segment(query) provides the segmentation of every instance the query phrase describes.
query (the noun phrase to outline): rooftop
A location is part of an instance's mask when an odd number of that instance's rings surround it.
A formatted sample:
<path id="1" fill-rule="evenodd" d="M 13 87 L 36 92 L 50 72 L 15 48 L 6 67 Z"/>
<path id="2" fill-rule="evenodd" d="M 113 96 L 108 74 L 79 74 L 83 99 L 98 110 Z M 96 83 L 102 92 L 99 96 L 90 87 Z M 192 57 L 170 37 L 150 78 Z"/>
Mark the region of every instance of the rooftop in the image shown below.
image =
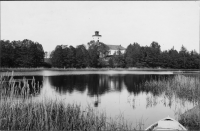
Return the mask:
<path id="1" fill-rule="evenodd" d="M 120 45 L 106 45 L 108 46 L 110 50 L 125 50 L 127 48 L 125 48 Z"/>
<path id="2" fill-rule="evenodd" d="M 64 49 L 68 47 L 68 45 L 61 45 L 62 49 Z"/>
<path id="3" fill-rule="evenodd" d="M 95 31 L 95 35 L 92 35 L 94 36 L 92 37 L 97 36 L 101 37 L 101 35 L 99 35 L 99 31 Z"/>

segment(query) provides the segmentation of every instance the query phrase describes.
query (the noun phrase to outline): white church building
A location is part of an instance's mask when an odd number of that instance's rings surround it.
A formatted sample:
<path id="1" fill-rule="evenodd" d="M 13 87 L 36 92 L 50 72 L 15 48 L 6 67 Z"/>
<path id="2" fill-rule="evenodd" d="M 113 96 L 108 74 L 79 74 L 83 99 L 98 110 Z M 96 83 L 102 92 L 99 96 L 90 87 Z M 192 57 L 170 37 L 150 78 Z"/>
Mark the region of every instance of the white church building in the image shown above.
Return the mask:
<path id="1" fill-rule="evenodd" d="M 108 44 L 110 45 L 106 44 L 109 48 L 109 54 L 107 55 L 111 55 L 118 54 L 119 50 L 120 50 L 121 53 L 124 54 L 126 49 L 127 48 L 125 48 L 120 45 L 112 45 Z M 101 39 L 102 35 L 99 35 L 99 31 L 95 31 L 95 35 L 92 35 L 94 41 L 96 42 L 100 42 L 100 37 Z"/>

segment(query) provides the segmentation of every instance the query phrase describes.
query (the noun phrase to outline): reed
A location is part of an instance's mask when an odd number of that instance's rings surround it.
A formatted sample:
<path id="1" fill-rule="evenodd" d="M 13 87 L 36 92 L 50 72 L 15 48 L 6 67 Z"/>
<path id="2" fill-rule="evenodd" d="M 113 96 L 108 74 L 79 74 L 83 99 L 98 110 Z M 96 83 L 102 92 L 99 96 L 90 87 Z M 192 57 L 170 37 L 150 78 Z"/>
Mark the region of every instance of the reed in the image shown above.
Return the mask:
<path id="1" fill-rule="evenodd" d="M 193 108 L 195 109 L 189 110 L 184 114 L 182 114 L 178 117 L 180 117 L 179 120 L 179 122 L 183 124 L 184 126 L 190 130 L 200 130 L 200 107 L 198 107 L 199 105 L 195 107 Z M 196 111 L 191 111 L 194 110 Z"/>
<path id="2" fill-rule="evenodd" d="M 164 91 L 166 96 L 171 96 L 173 92 L 177 97 L 184 99 L 186 99 L 190 101 L 198 102 L 200 95 L 200 81 L 199 77 L 195 76 L 196 77 L 191 76 L 177 75 L 174 77 L 169 78 L 154 80 L 147 81 L 141 86 L 145 86 L 143 88 L 147 89 L 145 90 L 150 90 L 157 95 L 161 95 Z"/>
<path id="3" fill-rule="evenodd" d="M 85 109 L 81 109 L 81 105 L 71 104 L 66 105 L 63 101 L 55 100 L 44 99 L 39 101 L 35 99 L 33 94 L 37 94 L 36 85 L 33 77 L 32 83 L 31 87 L 35 89 L 30 94 L 30 86 L 25 78 L 20 84 L 16 84 L 16 82 L 13 78 L 11 74 L 4 74 L 4 76 L 0 76 L 0 130 L 82 130 L 125 130 L 137 130 L 137 128 L 141 128 L 141 122 L 138 127 L 134 128 L 123 119 L 115 120 L 107 117 L 105 113 L 99 113 L 94 111 L 93 108 L 89 107 Z"/>

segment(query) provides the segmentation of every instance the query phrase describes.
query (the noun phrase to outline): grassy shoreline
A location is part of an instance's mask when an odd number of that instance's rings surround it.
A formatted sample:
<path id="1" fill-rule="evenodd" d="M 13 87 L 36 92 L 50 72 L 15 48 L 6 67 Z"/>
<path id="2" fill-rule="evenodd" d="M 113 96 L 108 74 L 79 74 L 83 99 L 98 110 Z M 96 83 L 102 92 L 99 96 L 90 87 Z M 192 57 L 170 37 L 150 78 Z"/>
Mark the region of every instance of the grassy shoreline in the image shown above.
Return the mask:
<path id="1" fill-rule="evenodd" d="M 118 71 L 192 71 L 190 72 L 196 71 L 200 71 L 200 69 L 178 69 L 162 68 L 0 68 L 0 72 L 15 71 L 21 72 L 32 71 L 41 71 L 45 70 L 52 71 L 107 71 L 111 70 Z"/>
<path id="2" fill-rule="evenodd" d="M 36 102 L 29 100 L 31 101 L 22 102 L 24 101 L 13 102 L 9 100 L 7 100 L 0 103 L 1 107 L 0 116 L 0 121 L 1 125 L 0 126 L 0 130 L 81 130 L 92 130 L 90 131 L 97 130 L 136 130 L 127 125 L 127 123 L 119 121 L 107 122 L 107 118 L 105 114 L 101 113 L 97 114 L 92 108 L 88 108 L 82 111 L 80 105 L 67 105 L 67 106 L 61 102 L 54 101 L 50 101 Z"/>

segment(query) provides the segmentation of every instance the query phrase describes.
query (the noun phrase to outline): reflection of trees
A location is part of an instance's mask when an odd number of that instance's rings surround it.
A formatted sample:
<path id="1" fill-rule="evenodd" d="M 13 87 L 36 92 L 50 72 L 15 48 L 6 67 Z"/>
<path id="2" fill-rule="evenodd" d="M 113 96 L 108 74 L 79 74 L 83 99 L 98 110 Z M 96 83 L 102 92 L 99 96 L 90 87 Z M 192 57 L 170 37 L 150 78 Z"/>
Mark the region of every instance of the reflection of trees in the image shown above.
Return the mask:
<path id="1" fill-rule="evenodd" d="M 123 77 L 119 75 L 110 76 L 106 75 L 91 74 L 89 75 L 76 75 L 58 76 L 49 76 L 50 82 L 50 84 L 54 87 L 55 87 L 58 92 L 63 92 L 63 93 L 67 92 L 71 93 L 75 90 L 82 92 L 84 92 L 86 89 L 87 87 L 88 91 L 88 95 L 93 97 L 94 96 L 105 94 L 107 92 L 113 90 L 121 91 L 123 83 Z"/>
<path id="2" fill-rule="evenodd" d="M 120 75 L 116 75 L 114 76 L 109 76 L 110 88 L 113 88 L 114 90 L 121 91 L 122 89 L 122 88 L 124 81 L 124 76 Z"/>
<path id="3" fill-rule="evenodd" d="M 100 95 L 104 94 L 109 91 L 121 91 L 124 84 L 126 85 L 127 89 L 130 93 L 138 94 L 141 92 L 150 92 L 155 95 L 159 94 L 156 89 L 153 89 L 144 85 L 145 82 L 148 81 L 161 79 L 167 77 L 167 75 L 128 75 L 111 75 L 113 76 L 107 75 L 92 74 L 86 75 L 76 75 L 56 76 L 49 76 L 50 82 L 50 84 L 54 87 L 55 87 L 58 92 L 63 92 L 63 93 L 67 92 L 71 93 L 75 90 L 80 92 L 84 92 L 87 88 L 88 90 L 88 95 L 93 97 L 94 96 Z"/>
<path id="4" fill-rule="evenodd" d="M 100 75 L 94 74 L 96 75 L 87 75 L 89 76 L 88 85 L 88 95 L 91 96 L 99 95 L 103 94 L 109 90 L 109 86 L 108 81 L 110 81 L 106 78 L 109 77 L 104 75 Z"/>
<path id="5" fill-rule="evenodd" d="M 74 90 L 75 89 L 81 92 L 84 92 L 86 88 L 86 84 L 87 84 L 86 82 L 88 78 L 87 79 L 87 75 L 69 75 L 65 76 L 49 76 L 49 79 L 50 83 L 56 90 L 57 91 L 61 93 L 61 92 L 65 93 L 66 92 L 72 93 Z"/>
<path id="6" fill-rule="evenodd" d="M 126 84 L 127 89 L 130 93 L 139 94 L 140 93 L 142 88 L 138 85 L 142 85 L 145 81 L 145 75 L 125 75 L 124 80 L 125 86 Z"/>

